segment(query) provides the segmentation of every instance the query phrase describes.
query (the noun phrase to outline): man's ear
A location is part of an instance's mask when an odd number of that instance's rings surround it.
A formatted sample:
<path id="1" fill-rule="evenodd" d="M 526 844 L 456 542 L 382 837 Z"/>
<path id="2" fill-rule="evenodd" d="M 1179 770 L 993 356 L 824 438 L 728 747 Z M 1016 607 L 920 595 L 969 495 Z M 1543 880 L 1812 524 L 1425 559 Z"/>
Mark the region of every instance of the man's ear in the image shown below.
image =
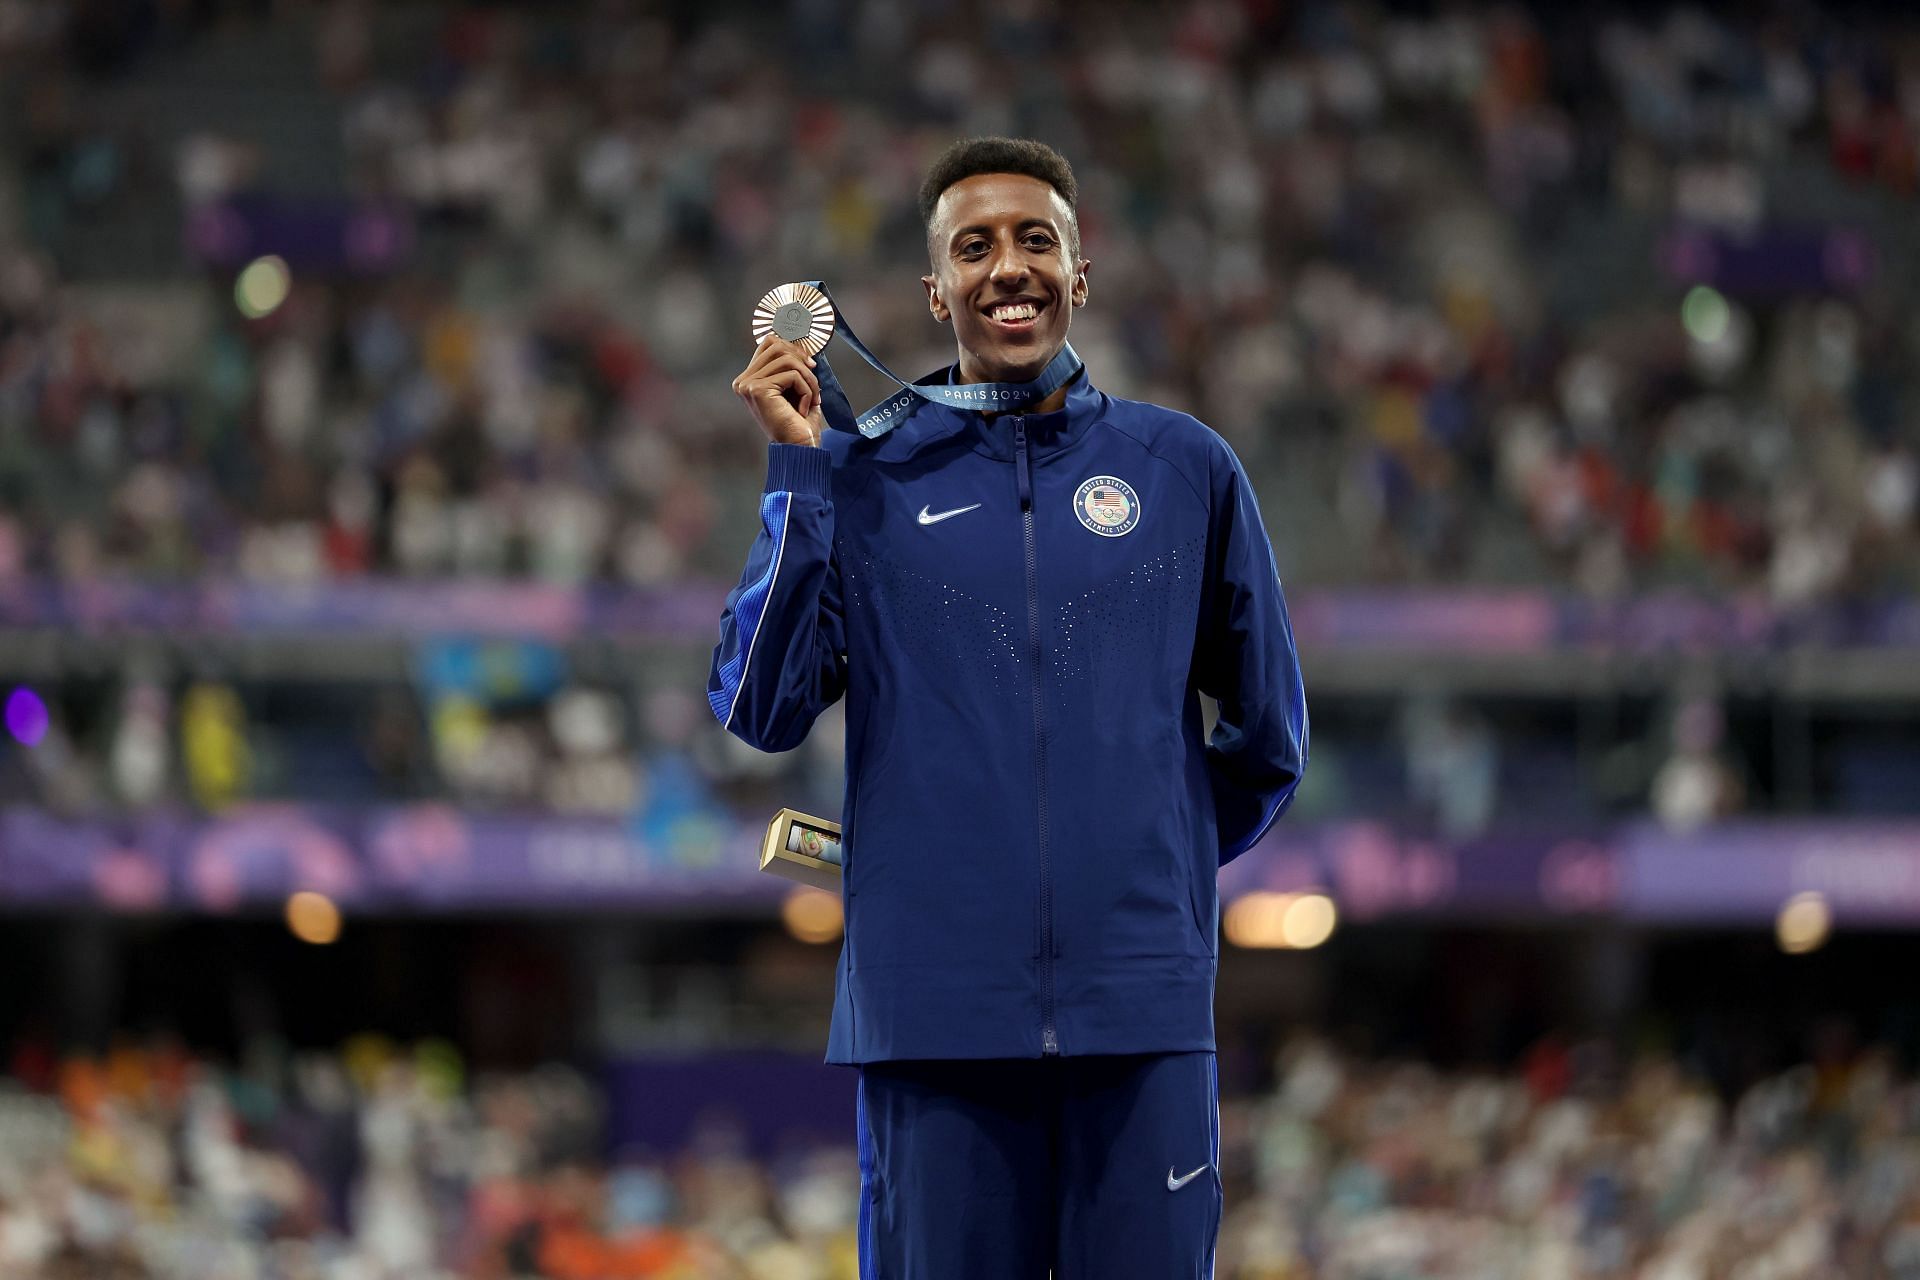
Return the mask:
<path id="1" fill-rule="evenodd" d="M 936 275 L 929 274 L 921 278 L 927 293 L 929 311 L 938 322 L 945 324 L 950 320 L 950 312 L 939 296 Z"/>
<path id="2" fill-rule="evenodd" d="M 1086 304 L 1088 296 L 1088 272 L 1091 266 L 1091 259 L 1081 259 L 1077 264 L 1070 295 L 1072 306 L 1081 307 Z"/>

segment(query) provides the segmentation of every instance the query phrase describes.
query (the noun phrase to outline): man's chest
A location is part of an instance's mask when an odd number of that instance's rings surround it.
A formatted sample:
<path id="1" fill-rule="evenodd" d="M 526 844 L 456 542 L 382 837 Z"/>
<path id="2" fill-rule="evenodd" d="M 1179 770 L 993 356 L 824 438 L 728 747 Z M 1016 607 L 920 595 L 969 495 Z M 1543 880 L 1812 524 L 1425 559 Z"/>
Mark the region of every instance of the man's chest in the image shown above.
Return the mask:
<path id="1" fill-rule="evenodd" d="M 1169 465 L 1131 451 L 1082 448 L 1033 459 L 1025 503 L 1015 463 L 972 453 L 932 466 L 879 469 L 836 514 L 836 548 L 847 584 L 847 616 L 858 627 L 861 613 L 879 609 L 889 631 L 904 625 L 949 625 L 1031 643 L 1037 621 L 1041 639 L 1056 645 L 1070 638 L 1078 620 L 1099 617 L 1103 626 L 1124 625 L 1126 614 L 1138 614 L 1141 626 L 1177 624 L 1196 607 L 1206 561 L 1208 512 L 1193 485 Z"/>

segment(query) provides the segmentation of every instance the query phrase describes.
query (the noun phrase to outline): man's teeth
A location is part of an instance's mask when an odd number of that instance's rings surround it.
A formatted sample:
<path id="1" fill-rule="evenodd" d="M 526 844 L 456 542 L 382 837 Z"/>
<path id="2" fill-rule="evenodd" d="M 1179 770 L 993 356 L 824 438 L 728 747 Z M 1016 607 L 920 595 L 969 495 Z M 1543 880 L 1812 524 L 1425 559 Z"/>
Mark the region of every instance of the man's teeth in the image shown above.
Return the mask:
<path id="1" fill-rule="evenodd" d="M 994 319 L 1005 322 L 1037 319 L 1037 309 L 1034 304 L 1026 303 L 1001 305 L 993 308 L 991 314 Z"/>

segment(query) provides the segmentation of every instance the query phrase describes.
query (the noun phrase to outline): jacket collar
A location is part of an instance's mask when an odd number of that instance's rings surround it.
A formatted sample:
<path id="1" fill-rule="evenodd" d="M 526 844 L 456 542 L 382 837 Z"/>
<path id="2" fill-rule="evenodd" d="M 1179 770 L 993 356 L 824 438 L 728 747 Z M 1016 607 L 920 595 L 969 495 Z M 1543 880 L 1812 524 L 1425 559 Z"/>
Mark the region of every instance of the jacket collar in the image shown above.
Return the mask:
<path id="1" fill-rule="evenodd" d="M 1002 413 L 990 416 L 979 411 L 955 408 L 928 401 L 922 402 L 907 423 L 879 440 L 875 457 L 889 461 L 902 460 L 937 441 L 961 439 L 976 451 L 1007 461 L 1014 457 L 1013 418 L 1024 417 L 1032 454 L 1038 457 L 1060 452 L 1078 441 L 1105 413 L 1107 397 L 1093 386 L 1084 367 L 1068 384 L 1064 408 L 1043 414 Z M 957 374 L 957 363 L 915 380 L 922 385 L 951 384 Z"/>

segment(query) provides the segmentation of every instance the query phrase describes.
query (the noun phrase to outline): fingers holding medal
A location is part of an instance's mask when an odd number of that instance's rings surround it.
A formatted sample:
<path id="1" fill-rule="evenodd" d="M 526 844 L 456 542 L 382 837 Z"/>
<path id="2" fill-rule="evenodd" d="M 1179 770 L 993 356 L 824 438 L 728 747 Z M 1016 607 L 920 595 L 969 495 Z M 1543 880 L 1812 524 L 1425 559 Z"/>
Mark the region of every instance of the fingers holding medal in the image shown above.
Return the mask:
<path id="1" fill-rule="evenodd" d="M 821 291 L 805 284 L 786 284 L 768 292 L 755 308 L 752 330 L 757 347 L 747 367 L 732 383 L 733 390 L 745 403 L 765 434 L 776 443 L 817 444 L 827 425 L 821 406 L 821 388 L 813 370 L 814 358 L 833 334 L 833 310 Z"/>

